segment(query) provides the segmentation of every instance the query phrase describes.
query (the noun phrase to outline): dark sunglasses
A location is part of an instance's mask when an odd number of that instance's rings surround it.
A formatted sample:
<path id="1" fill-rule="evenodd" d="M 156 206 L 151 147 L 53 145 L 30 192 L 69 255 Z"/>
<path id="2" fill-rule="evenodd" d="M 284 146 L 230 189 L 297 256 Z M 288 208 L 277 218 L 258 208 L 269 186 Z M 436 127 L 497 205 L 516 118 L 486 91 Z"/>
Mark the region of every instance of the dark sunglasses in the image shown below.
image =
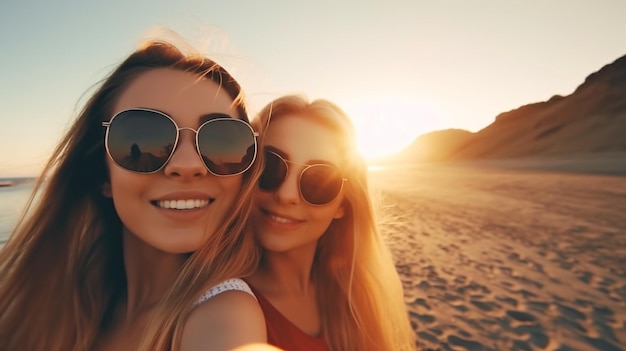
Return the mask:
<path id="1" fill-rule="evenodd" d="M 266 150 L 265 153 L 266 157 L 264 170 L 260 177 L 259 184 L 260 189 L 266 191 L 271 191 L 279 188 L 287 176 L 289 163 L 300 165 L 305 167 L 301 172 L 299 178 L 298 186 L 301 197 L 307 203 L 311 205 L 324 205 L 330 202 L 336 198 L 340 192 L 346 179 L 342 177 L 340 170 L 336 167 L 328 164 L 303 164 L 285 159 L 275 152 Z"/>
<path id="2" fill-rule="evenodd" d="M 219 176 L 225 176 L 241 174 L 250 168 L 256 158 L 257 150 L 256 134 L 247 122 L 222 114 L 215 114 L 216 118 L 207 121 L 196 130 L 187 127 L 179 128 L 173 119 L 165 113 L 153 110 L 140 108 L 134 108 L 119 112 L 107 122 L 102 122 L 102 126 L 106 127 L 105 146 L 109 157 L 118 165 L 128 171 L 147 174 L 156 172 L 165 166 L 175 151 L 181 130 L 192 130 L 196 135 L 195 142 L 197 151 L 210 173 Z"/>

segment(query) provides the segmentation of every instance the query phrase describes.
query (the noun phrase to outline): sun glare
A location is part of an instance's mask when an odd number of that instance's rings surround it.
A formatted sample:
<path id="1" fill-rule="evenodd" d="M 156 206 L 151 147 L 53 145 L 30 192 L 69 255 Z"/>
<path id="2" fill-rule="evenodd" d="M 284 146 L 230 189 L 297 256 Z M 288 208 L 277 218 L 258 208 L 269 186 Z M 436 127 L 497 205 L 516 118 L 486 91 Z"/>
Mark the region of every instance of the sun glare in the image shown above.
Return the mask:
<path id="1" fill-rule="evenodd" d="M 409 146 L 418 136 L 431 131 L 443 129 L 452 127 L 449 122 L 436 107 L 418 100 L 407 100 L 390 99 L 386 100 L 362 102 L 346 109 L 355 124 L 359 149 L 368 161 L 394 154 Z"/>

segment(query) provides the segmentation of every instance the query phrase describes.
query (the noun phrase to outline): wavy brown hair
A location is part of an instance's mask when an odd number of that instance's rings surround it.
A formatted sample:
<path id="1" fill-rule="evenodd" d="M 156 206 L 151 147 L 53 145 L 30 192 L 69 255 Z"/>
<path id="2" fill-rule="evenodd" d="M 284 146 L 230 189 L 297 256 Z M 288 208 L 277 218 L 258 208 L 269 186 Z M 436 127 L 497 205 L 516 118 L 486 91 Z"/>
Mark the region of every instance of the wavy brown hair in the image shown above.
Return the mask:
<path id="1" fill-rule="evenodd" d="M 321 99 L 310 102 L 302 96 L 291 95 L 279 98 L 267 105 L 252 122 L 262 135 L 272 121 L 285 115 L 296 115 L 313 120 L 330 128 L 337 138 L 341 160 L 339 167 L 347 179 L 343 188 L 343 205 L 345 213 L 342 218 L 334 220 L 319 240 L 311 274 L 316 290 L 322 323 L 322 330 L 331 351 L 368 350 L 387 350 L 402 351 L 415 349 L 415 337 L 411 328 L 404 299 L 402 286 L 388 247 L 379 233 L 367 181 L 367 164 L 357 149 L 353 124 L 348 116 L 334 103 Z M 264 143 L 262 137 L 261 148 Z"/>
<path id="2" fill-rule="evenodd" d="M 199 54 L 185 54 L 174 45 L 161 41 L 150 41 L 145 43 L 121 63 L 98 87 L 52 154 L 38 181 L 16 228 L 0 254 L 0 350 L 89 350 L 100 333 L 110 321 L 112 311 L 125 292 L 126 282 L 122 256 L 122 225 L 110 198 L 102 196 L 102 186 L 108 179 L 102 122 L 110 119 L 115 102 L 129 84 L 139 75 L 152 69 L 169 68 L 197 74 L 200 79 L 209 79 L 219 84 L 230 96 L 241 120 L 248 120 L 239 84 L 222 66 Z M 210 235 L 201 248 L 188 257 L 174 285 L 158 306 L 154 321 L 147 328 L 142 344 L 144 350 L 168 350 L 177 348 L 185 319 L 196 300 L 206 288 L 228 278 L 246 275 L 255 268 L 258 258 L 257 249 L 252 236 L 243 234 L 243 223 L 251 208 L 250 195 L 260 171 L 258 163 L 244 174 L 241 192 L 233 208 L 214 234 Z"/>

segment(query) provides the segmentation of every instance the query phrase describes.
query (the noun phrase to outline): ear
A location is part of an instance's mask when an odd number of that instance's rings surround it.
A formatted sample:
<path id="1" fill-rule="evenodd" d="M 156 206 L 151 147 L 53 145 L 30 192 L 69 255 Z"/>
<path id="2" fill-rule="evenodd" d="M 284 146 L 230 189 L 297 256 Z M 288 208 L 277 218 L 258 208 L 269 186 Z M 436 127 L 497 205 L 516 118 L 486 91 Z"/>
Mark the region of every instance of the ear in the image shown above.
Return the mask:
<path id="1" fill-rule="evenodd" d="M 108 198 L 112 198 L 112 193 L 111 186 L 109 182 L 105 182 L 102 186 L 102 194 L 103 196 Z"/>
<path id="2" fill-rule="evenodd" d="M 333 217 L 335 219 L 339 219 L 344 217 L 345 213 L 343 202 L 337 209 Z"/>

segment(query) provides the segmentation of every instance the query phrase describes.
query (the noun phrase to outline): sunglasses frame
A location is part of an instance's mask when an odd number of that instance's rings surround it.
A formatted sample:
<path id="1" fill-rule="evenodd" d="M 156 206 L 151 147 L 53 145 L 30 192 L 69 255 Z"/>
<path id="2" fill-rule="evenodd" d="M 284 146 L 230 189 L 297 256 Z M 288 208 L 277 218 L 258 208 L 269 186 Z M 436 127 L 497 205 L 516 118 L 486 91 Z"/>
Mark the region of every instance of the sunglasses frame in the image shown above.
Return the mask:
<path id="1" fill-rule="evenodd" d="M 197 153 L 204 167 L 212 174 L 216 176 L 223 177 L 233 176 L 242 174 L 252 167 L 258 155 L 258 145 L 257 138 L 260 134 L 254 131 L 250 124 L 243 120 L 231 117 L 221 117 L 208 120 L 200 125 L 196 130 L 190 127 L 184 127 L 180 128 L 172 117 L 163 112 L 157 110 L 146 108 L 129 108 L 115 114 L 110 120 L 102 122 L 102 126 L 106 128 L 104 144 L 108 157 L 117 165 L 127 171 L 138 174 L 153 174 L 158 172 L 166 166 L 175 152 L 178 145 L 181 130 L 189 130 L 195 132 L 195 145 Z M 109 133 L 111 125 L 115 118 L 126 112 L 133 112 L 131 111 L 150 112 L 162 116 L 170 120 L 176 129 L 176 138 L 173 145 L 172 150 L 164 163 L 156 170 L 148 172 L 143 172 L 131 170 L 121 165 L 113 158 L 109 149 Z M 199 132 L 202 128 L 215 121 L 220 121 L 222 120 L 229 120 L 236 121 L 245 125 L 251 131 L 253 138 L 255 150 L 254 155 L 249 165 L 243 170 L 239 172 L 231 174 L 218 174 L 212 171 L 206 164 L 202 158 L 202 154 L 199 145 Z"/>
<path id="2" fill-rule="evenodd" d="M 317 204 L 309 202 L 303 195 L 301 186 L 302 182 L 302 177 L 305 171 L 312 167 L 319 166 L 331 167 L 337 170 L 340 175 L 341 173 L 339 168 L 333 165 L 324 163 L 310 164 L 301 163 L 286 159 L 279 154 L 273 151 L 269 150 L 265 150 L 266 153 L 270 153 L 276 156 L 284 163 L 286 168 L 286 172 L 284 177 L 281 181 L 275 188 L 269 189 L 264 189 L 259 186 L 262 191 L 273 192 L 280 188 L 284 183 L 289 173 L 289 163 L 299 165 L 304 167 L 300 172 L 298 176 L 298 189 L 299 195 L 302 200 L 309 205 L 314 206 L 323 206 L 327 205 L 337 198 L 343 189 L 344 183 L 349 179 L 342 177 L 341 180 L 342 180 L 341 185 L 336 195 L 330 200 L 326 202 L 321 204 Z M 266 170 L 264 168 L 263 172 Z"/>

